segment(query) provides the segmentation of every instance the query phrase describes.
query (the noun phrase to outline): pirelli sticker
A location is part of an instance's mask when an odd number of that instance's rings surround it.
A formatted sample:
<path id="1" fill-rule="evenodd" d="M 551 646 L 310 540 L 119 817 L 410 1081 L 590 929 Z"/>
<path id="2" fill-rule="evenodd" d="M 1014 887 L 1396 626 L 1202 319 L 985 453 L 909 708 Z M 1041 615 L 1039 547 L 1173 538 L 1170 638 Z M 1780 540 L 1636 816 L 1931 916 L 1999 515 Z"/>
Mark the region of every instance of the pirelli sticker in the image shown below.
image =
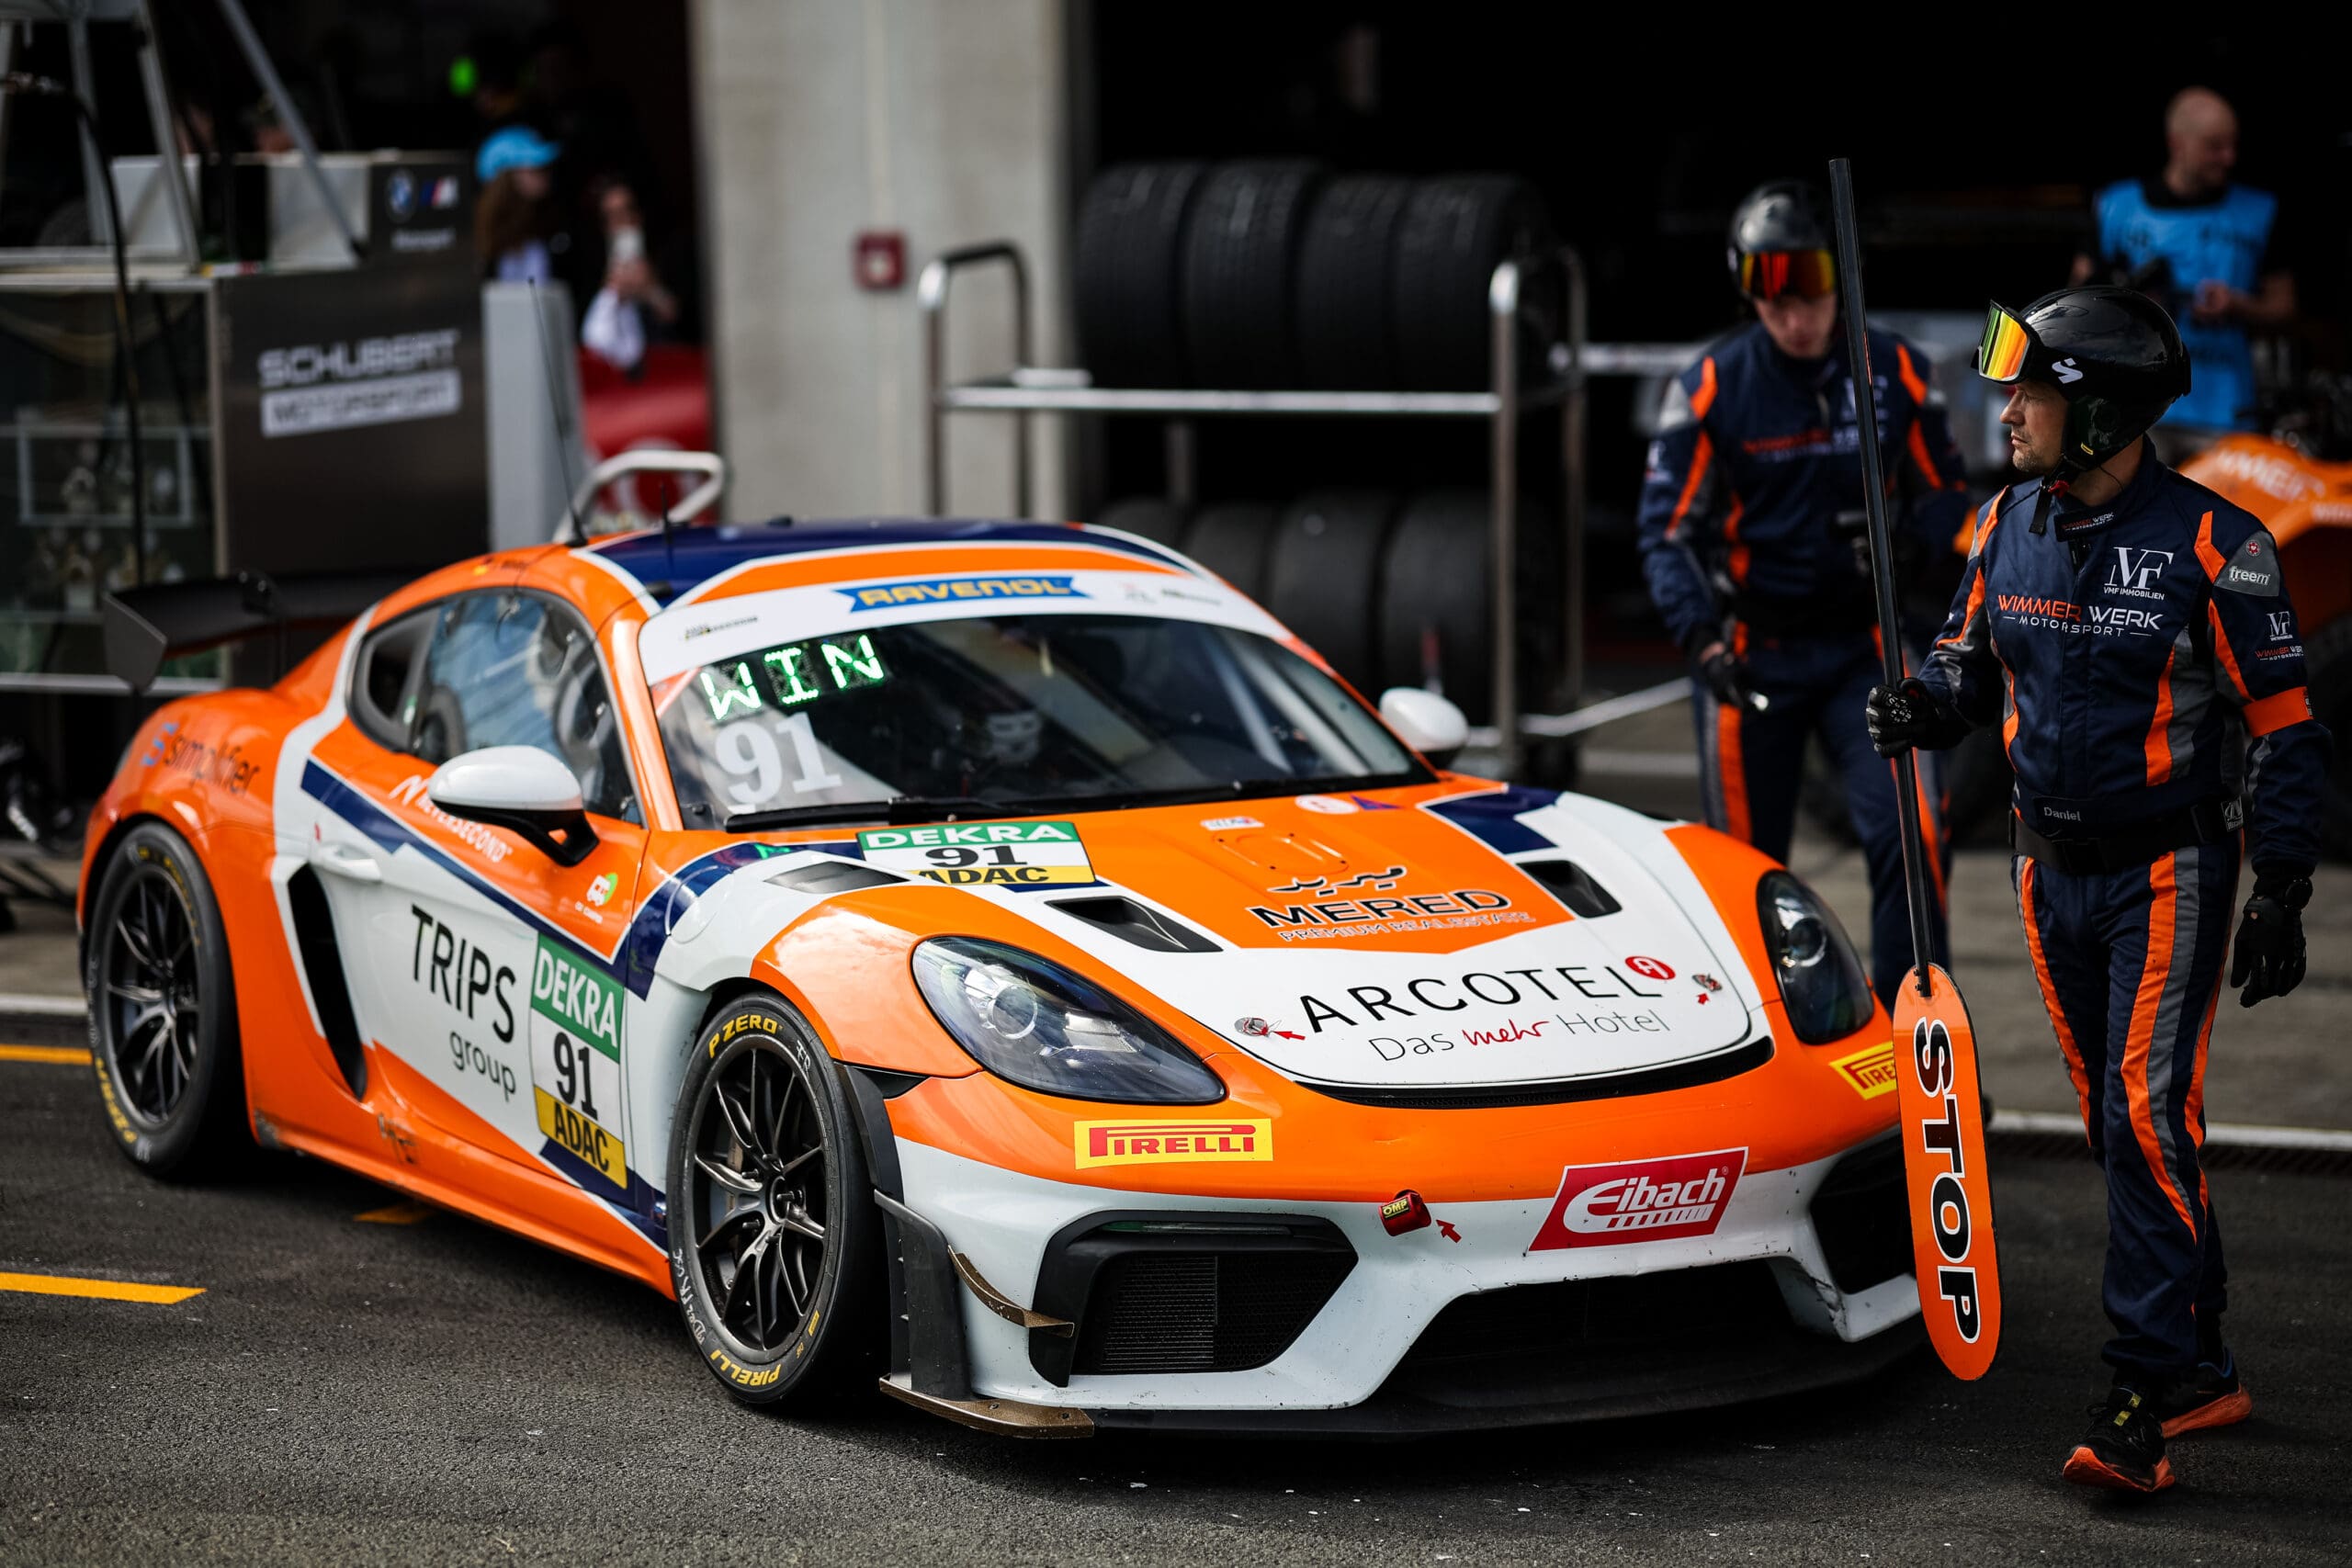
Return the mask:
<path id="1" fill-rule="evenodd" d="M 1272 1124 L 1270 1120 L 1204 1120 L 1181 1122 L 1083 1121 L 1074 1124 L 1074 1152 L 1077 1168 L 1191 1163 L 1224 1163 L 1272 1160 Z"/>
<path id="2" fill-rule="evenodd" d="M 1896 1081 L 1893 1043 L 1888 1041 L 1833 1061 L 1831 1066 L 1860 1098 L 1867 1100 L 1895 1092 Z"/>
<path id="3" fill-rule="evenodd" d="M 863 858 L 882 868 L 953 886 L 997 884 L 1022 886 L 1092 884 L 1096 879 L 1076 825 L 1069 821 L 1029 821 L 928 826 L 861 831 L 857 836 Z"/>
<path id="4" fill-rule="evenodd" d="M 624 1078 L 620 1068 L 622 987 L 597 963 L 569 945 L 542 935 L 532 961 L 529 1026 L 534 1096 L 537 1124 L 548 1139 L 594 1168 L 616 1188 L 627 1189 L 628 1179 L 623 1129 L 627 1126 Z"/>

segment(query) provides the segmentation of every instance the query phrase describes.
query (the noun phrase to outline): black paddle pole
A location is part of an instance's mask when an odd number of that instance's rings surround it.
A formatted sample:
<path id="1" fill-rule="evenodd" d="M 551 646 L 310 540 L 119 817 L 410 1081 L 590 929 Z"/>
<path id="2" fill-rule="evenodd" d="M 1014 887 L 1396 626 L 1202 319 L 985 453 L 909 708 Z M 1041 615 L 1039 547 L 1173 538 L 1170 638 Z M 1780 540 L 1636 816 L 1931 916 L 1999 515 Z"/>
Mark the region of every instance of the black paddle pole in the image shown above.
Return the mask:
<path id="1" fill-rule="evenodd" d="M 1905 678 L 1874 386 L 1871 371 L 1850 161 L 1840 157 L 1830 162 L 1838 276 L 1846 327 L 1863 479 L 1868 543 L 1875 589 L 1884 683 L 1893 688 Z M 1931 933 L 1930 892 L 1918 804 L 1917 765 L 1915 752 L 1906 749 L 1894 759 L 1900 828 L 1915 962 L 1912 970 L 1921 997 L 1930 995 Z"/>

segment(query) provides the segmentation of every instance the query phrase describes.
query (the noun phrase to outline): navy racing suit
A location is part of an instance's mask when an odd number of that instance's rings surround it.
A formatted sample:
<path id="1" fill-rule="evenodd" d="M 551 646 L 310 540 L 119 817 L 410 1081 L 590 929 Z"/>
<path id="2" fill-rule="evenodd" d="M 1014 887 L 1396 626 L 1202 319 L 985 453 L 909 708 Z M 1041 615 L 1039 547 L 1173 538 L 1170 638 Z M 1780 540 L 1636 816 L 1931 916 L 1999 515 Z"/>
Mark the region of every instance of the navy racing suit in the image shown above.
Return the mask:
<path id="1" fill-rule="evenodd" d="M 2109 1237 L 2103 1298 L 2116 1334 L 2104 1353 L 2114 1367 L 2158 1380 L 2187 1377 L 2217 1352 L 2227 1276 L 2199 1161 L 2206 1050 L 2222 980 L 2245 839 L 2258 876 L 2308 877 L 2332 742 L 2308 705 L 2301 639 L 2272 539 L 2257 519 L 2147 455 L 2119 495 L 2096 509 L 2063 503 L 2033 532 L 2038 486 L 2015 486 L 1982 510 L 1951 615 L 1919 673 L 1933 695 L 1975 725 L 1998 721 L 2016 777 L 2013 876 L 2026 942 L 2109 1191 Z"/>
<path id="2" fill-rule="evenodd" d="M 1887 1003 L 1913 962 L 1893 767 L 1871 750 L 1858 704 L 1883 672 L 1864 536 L 1857 413 L 1841 330 L 1826 359 L 1802 362 L 1784 355 L 1754 322 L 1724 338 L 1669 385 L 1642 492 L 1637 527 L 1649 592 L 1672 637 L 1690 655 L 1723 638 L 1770 705 L 1763 712 L 1723 703 L 1700 681 L 1692 695 L 1707 821 L 1782 861 L 1790 851 L 1808 737 L 1818 734 L 1838 770 L 1871 876 L 1872 987 Z M 1888 457 L 1901 543 L 1927 553 L 1947 551 L 1968 522 L 1964 472 L 1927 357 L 1893 333 L 1869 333 L 1882 449 Z M 1941 804 L 1933 759 L 1921 757 L 1921 806 L 1935 889 L 1933 930 L 1938 959 L 1944 951 Z"/>

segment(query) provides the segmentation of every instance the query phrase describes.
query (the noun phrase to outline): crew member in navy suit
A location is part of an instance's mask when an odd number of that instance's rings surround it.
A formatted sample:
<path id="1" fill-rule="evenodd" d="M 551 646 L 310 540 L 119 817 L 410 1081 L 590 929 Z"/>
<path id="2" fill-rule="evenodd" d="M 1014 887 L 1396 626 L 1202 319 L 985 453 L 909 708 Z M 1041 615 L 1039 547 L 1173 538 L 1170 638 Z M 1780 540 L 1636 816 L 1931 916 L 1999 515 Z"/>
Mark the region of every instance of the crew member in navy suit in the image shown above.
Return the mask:
<path id="1" fill-rule="evenodd" d="M 1649 591 L 1669 631 L 1690 660 L 1707 820 L 1781 861 L 1789 854 L 1808 737 L 1819 735 L 1838 769 L 1870 874 L 1872 987 L 1888 1005 L 1913 960 L 1893 768 L 1871 750 L 1859 705 L 1883 669 L 1863 519 L 1856 404 L 1826 207 L 1811 186 L 1785 180 L 1761 186 L 1741 203 L 1729 231 L 1729 271 L 1757 319 L 1720 341 L 1669 385 L 1641 498 L 1637 529 Z M 1928 357 L 1897 335 L 1872 330 L 1868 337 L 1883 449 L 1893 453 L 1899 557 L 1907 560 L 1951 549 L 1968 520 L 1964 474 Z M 1942 804 L 1933 765 L 1919 770 L 1933 897 L 1934 961 L 1945 961 Z"/>
<path id="2" fill-rule="evenodd" d="M 2109 1232 L 2104 1286 L 2112 1386 L 2063 1467 L 2069 1481 L 2146 1493 L 2173 1484 L 2165 1437 L 2244 1420 L 2252 1402 L 2222 1333 L 2227 1271 L 2199 1158 L 2207 1043 L 2221 991 L 2242 859 L 2254 873 L 2227 975 L 2244 1007 L 2292 990 L 2305 973 L 2301 912 L 2309 899 L 2331 743 L 2307 699 L 2302 648 L 2274 543 L 2259 520 L 2156 460 L 2143 434 L 2191 385 L 2190 356 L 2166 313 L 2137 290 L 2097 286 L 2052 293 L 2020 313 L 1994 305 L 1979 353 L 1979 373 L 2013 389 L 2004 414 L 2018 480 L 1982 510 L 1951 616 L 1917 677 L 1869 694 L 1867 724 L 1882 753 L 1952 745 L 1973 726 L 1998 722 L 2015 775 L 2013 879 L 2027 947 L 2107 1183 Z"/>

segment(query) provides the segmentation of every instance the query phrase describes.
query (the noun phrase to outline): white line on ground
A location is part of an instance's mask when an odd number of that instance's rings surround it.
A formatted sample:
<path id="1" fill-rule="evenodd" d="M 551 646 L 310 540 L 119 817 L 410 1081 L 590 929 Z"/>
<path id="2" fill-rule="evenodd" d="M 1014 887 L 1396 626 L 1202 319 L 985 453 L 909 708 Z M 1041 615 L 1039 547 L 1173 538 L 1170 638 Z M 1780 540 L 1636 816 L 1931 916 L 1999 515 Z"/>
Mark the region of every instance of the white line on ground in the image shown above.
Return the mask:
<path id="1" fill-rule="evenodd" d="M 51 1017 L 78 1019 L 87 1017 L 87 1002 L 81 997 L 62 997 L 0 992 L 0 1015 Z"/>
<path id="2" fill-rule="evenodd" d="M 1700 773 L 1700 763 L 1696 752 L 1586 748 L 1577 757 L 1581 773 L 1594 776 L 1660 778 L 1697 778 Z"/>
<path id="3" fill-rule="evenodd" d="M 2206 1128 L 2205 1147 L 2273 1148 L 2309 1151 L 2352 1152 L 2352 1132 L 2313 1128 L 2220 1123 L 2211 1123 Z M 2082 1122 L 2075 1114 L 1996 1110 L 1989 1131 L 2008 1133 L 2082 1134 Z"/>

